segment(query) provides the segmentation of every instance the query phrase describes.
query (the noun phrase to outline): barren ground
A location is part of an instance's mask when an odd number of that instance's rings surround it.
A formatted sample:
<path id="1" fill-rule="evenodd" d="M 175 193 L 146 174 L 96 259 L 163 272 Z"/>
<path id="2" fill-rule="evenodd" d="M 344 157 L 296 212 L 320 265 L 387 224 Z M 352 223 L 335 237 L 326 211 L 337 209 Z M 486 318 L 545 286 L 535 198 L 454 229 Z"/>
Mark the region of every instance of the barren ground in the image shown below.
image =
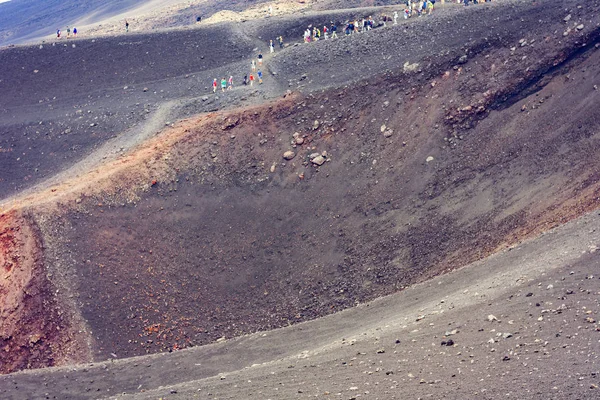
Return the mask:
<path id="1" fill-rule="evenodd" d="M 258 398 L 298 398 L 329 395 L 344 398 L 594 398 L 598 389 L 597 259 L 598 146 L 600 2 L 577 3 L 501 2 L 470 7 L 447 5 L 430 17 L 416 18 L 349 37 L 308 44 L 297 43 L 306 26 L 384 13 L 377 8 L 312 12 L 222 25 L 217 38 L 211 26 L 56 43 L 0 50 L 0 183 L 1 205 L 0 332 L 0 372 L 55 366 L 60 367 L 0 376 L 0 390 L 7 398 L 101 398 L 124 394 L 144 398 L 238 398 L 249 393 Z M 265 83 L 251 88 L 238 85 L 258 50 L 265 52 Z M 235 75 L 236 88 L 212 95 L 212 78 Z M 267 55 L 266 42 L 283 33 L 287 47 Z"/>

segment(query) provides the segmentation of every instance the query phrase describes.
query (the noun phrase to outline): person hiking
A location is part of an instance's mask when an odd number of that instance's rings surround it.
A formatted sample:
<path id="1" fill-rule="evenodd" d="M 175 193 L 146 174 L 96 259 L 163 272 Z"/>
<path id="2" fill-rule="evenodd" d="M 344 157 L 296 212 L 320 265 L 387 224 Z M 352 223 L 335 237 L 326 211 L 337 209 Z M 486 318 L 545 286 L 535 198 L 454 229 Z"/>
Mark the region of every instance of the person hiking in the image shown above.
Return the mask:
<path id="1" fill-rule="evenodd" d="M 279 36 L 278 39 L 280 49 L 283 49 L 284 45 L 283 37 L 281 36 Z"/>
<path id="2" fill-rule="evenodd" d="M 56 35 L 57 33 L 57 38 L 60 39 L 61 35 L 61 30 L 59 29 L 57 29 Z"/>
<path id="3" fill-rule="evenodd" d="M 224 76 L 221 80 L 221 86 L 222 92 L 226 92 L 225 91 L 227 87 L 227 81 Z"/>
<path id="4" fill-rule="evenodd" d="M 73 29 L 73 33 L 74 39 L 77 35 L 77 28 L 74 27 Z"/>
<path id="5" fill-rule="evenodd" d="M 324 40 L 327 40 L 328 38 L 328 29 L 326 25 L 323 26 L 323 32 L 322 30 L 323 34 Z"/>
<path id="6" fill-rule="evenodd" d="M 66 30 L 67 34 L 67 39 L 68 39 L 70 38 L 71 30 L 69 26 L 67 26 L 67 32 Z"/>
<path id="7" fill-rule="evenodd" d="M 431 15 L 434 9 L 434 5 L 432 1 L 428 0 L 426 3 L 427 7 L 427 14 L 430 15 Z"/>
<path id="8" fill-rule="evenodd" d="M 248 77 L 246 74 L 243 79 L 243 84 L 245 87 L 248 83 Z"/>
<path id="9" fill-rule="evenodd" d="M 332 31 L 331 38 L 333 39 L 338 37 L 337 34 L 337 26 L 332 21 L 331 24 L 331 33 Z"/>
<path id="10" fill-rule="evenodd" d="M 253 58 L 251 62 L 251 68 L 252 72 L 256 71 L 256 62 Z"/>
<path id="11" fill-rule="evenodd" d="M 216 93 L 218 83 L 217 85 L 217 78 L 214 78 L 212 85 L 213 87 L 213 93 Z"/>
<path id="12" fill-rule="evenodd" d="M 345 32 L 347 36 L 352 34 L 351 33 L 354 31 L 354 24 L 351 22 L 350 21 L 346 27 L 346 31 Z"/>
<path id="13" fill-rule="evenodd" d="M 250 74 L 249 78 L 250 86 L 253 86 L 253 83 L 255 79 L 253 74 Z"/>
<path id="14" fill-rule="evenodd" d="M 258 56 L 258 66 L 262 66 L 263 58 L 263 57 L 262 53 L 259 53 Z"/>
<path id="15" fill-rule="evenodd" d="M 273 40 L 270 40 L 269 49 L 270 47 L 270 53 L 274 53 L 274 45 Z"/>
<path id="16" fill-rule="evenodd" d="M 230 76 L 230 77 L 228 81 L 228 88 L 226 89 L 231 90 L 233 89 L 233 76 Z"/>
<path id="17" fill-rule="evenodd" d="M 260 69 L 257 71 L 257 75 L 259 80 L 259 84 L 262 84 L 263 82 L 262 78 L 263 76 L 263 75 Z"/>
<path id="18" fill-rule="evenodd" d="M 394 25 L 397 25 L 398 13 L 397 11 L 394 11 L 393 20 Z"/>
<path id="19" fill-rule="evenodd" d="M 125 20 L 125 24 L 126 32 L 130 31 L 129 30 L 129 24 L 127 20 Z"/>

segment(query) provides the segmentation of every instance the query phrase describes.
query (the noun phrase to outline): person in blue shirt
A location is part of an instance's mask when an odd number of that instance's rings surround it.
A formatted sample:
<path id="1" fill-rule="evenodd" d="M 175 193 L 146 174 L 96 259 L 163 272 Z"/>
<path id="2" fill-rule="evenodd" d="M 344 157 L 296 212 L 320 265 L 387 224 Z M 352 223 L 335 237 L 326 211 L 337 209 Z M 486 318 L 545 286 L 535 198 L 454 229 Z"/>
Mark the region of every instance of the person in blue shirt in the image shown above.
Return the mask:
<path id="1" fill-rule="evenodd" d="M 260 71 L 262 70 L 258 70 L 257 73 L 258 78 L 259 80 L 259 84 L 262 84 L 263 82 L 262 78 L 263 76 L 262 72 Z"/>

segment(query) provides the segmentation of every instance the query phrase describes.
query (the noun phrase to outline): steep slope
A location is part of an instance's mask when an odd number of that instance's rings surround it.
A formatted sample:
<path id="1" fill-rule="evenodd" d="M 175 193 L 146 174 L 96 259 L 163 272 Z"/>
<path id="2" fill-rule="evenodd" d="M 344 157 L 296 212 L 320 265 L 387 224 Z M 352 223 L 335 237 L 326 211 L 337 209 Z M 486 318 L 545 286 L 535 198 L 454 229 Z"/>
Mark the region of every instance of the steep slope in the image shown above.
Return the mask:
<path id="1" fill-rule="evenodd" d="M 464 265 L 595 209 L 598 204 L 598 164 L 593 156 L 598 146 L 599 2 L 589 3 L 585 10 L 551 2 L 536 4 L 509 3 L 466 9 L 449 7 L 435 16 L 334 41 L 287 47 L 266 60 L 270 74 L 257 92 L 244 88 L 186 104 L 179 115 L 191 114 L 218 96 L 218 109 L 227 104 L 231 108 L 186 118 L 127 153 L 53 186 L 11 198 L 39 234 L 48 285 L 62 288 L 56 295 L 45 291 L 72 319 L 55 323 L 72 332 L 83 325 L 92 360 L 165 352 L 317 318 L 393 292 Z M 281 30 L 302 29 L 308 20 L 283 19 L 267 24 L 251 23 L 243 31 L 251 37 L 269 38 Z M 206 82 L 211 75 L 247 70 L 248 62 L 234 58 L 196 73 Z M 183 98 L 187 84 L 180 77 L 165 80 L 163 101 Z M 130 84 L 154 82 L 154 72 Z M 6 351 L 4 364 L 13 370 L 12 353 Z M 128 84 L 108 72 L 106 81 Z M 421 48 L 416 39 L 426 36 L 432 41 Z M 34 90 L 52 91 L 51 80 Z M 23 341 L 23 333 L 7 341 Z M 191 67 L 179 62 L 183 73 Z M 46 366 L 58 363 L 47 357 Z"/>
<path id="2" fill-rule="evenodd" d="M 320 319 L 264 333 L 258 333 L 210 345 L 169 353 L 60 368 L 52 368 L 0 376 L 0 391 L 4 398 L 119 399 L 236 399 L 253 397 L 279 399 L 322 397 L 399 399 L 424 397 L 443 398 L 594 399 L 600 385 L 600 375 L 597 369 L 599 328 L 598 323 L 598 245 L 600 241 L 600 216 L 592 213 L 545 234 L 533 241 L 524 243 L 469 266 L 407 289 L 399 293 Z"/>

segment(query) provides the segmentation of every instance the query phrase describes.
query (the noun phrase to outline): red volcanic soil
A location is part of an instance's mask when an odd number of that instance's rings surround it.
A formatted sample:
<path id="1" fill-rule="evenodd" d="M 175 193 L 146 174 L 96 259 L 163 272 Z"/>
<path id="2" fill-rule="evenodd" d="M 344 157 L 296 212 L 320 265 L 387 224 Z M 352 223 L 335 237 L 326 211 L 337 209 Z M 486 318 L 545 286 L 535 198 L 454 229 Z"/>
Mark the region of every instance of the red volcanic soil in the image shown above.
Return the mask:
<path id="1" fill-rule="evenodd" d="M 39 280 L 41 298 L 55 299 L 46 318 L 68 332 L 81 332 L 82 337 L 56 338 L 74 347 L 84 342 L 89 355 L 67 351 L 60 356 L 95 361 L 172 351 L 315 319 L 394 292 L 480 259 L 598 208 L 598 114 L 600 62 L 597 1 L 587 5 L 585 10 L 552 2 L 441 9 L 440 15 L 333 41 L 289 47 L 267 59 L 265 85 L 254 91 L 244 88 L 204 99 L 184 98 L 186 78 L 176 77 L 159 84 L 170 93 L 161 99 L 182 101 L 177 117 L 212 107 L 222 109 L 182 119 L 154 137 L 134 142 L 130 150 L 54 184 L 35 186 L 26 194 L 9 198 L 26 216 L 6 226 L 20 229 L 21 240 L 9 239 L 6 260 L 27 242 L 41 254 L 24 271 Z M 2 353 L 3 373 L 21 369 L 32 352 L 22 346 L 29 341 L 30 331 L 17 331 L 2 340 L 20 350 Z M 236 32 L 270 37 L 278 25 L 254 23 Z M 9 316 L 18 320 L 40 311 L 38 305 L 24 302 L 23 311 Z M 204 82 L 223 70 L 217 65 L 214 71 L 197 72 Z M 280 29 L 296 29 L 287 18 L 280 20 Z M 231 69 L 243 71 L 247 63 L 232 61 Z M 414 41 L 426 35 L 432 40 L 421 47 Z M 46 366 L 59 363 L 46 353 Z"/>
<path id="2" fill-rule="evenodd" d="M 56 288 L 46 275 L 43 250 L 35 223 L 28 216 L 15 212 L 0 216 L 0 299 L 0 319 L 3 323 L 0 327 L 0 348 L 2 352 L 2 372 L 36 368 L 62 364 L 69 362 L 82 362 L 90 356 L 85 345 L 85 338 L 73 331 L 73 325 L 76 320 L 61 307 Z M 76 347 L 72 346 L 76 339 L 80 340 Z"/>

